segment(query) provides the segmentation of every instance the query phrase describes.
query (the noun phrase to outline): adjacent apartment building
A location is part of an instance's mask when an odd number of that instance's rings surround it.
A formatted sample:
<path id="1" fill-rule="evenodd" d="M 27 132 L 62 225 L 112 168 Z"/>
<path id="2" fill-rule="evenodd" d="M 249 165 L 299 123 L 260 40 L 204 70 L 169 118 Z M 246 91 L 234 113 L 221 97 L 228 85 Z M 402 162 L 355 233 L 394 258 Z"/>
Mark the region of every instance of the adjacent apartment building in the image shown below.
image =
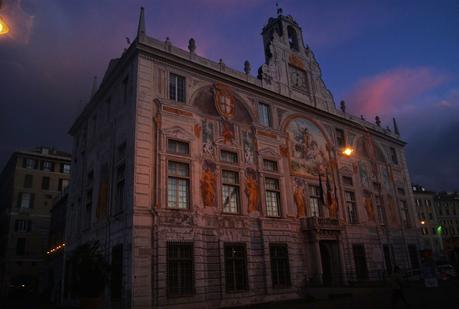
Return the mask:
<path id="1" fill-rule="evenodd" d="M 344 103 L 337 110 L 332 95 L 322 80 L 320 68 L 311 49 L 304 43 L 301 28 L 293 18 L 281 13 L 268 20 L 262 31 L 265 62 L 253 76 L 250 63 L 245 61 L 243 73 L 227 67 L 222 59 L 216 63 L 197 54 L 199 44 L 190 38 L 187 51 L 175 47 L 170 40 L 160 41 L 147 35 L 142 9 L 136 38 L 120 58 L 111 61 L 100 87 L 69 130 L 74 139 L 72 177 L 68 200 L 66 232 L 66 257 L 79 245 L 96 239 L 113 267 L 106 307 L 137 308 L 199 306 L 210 308 L 296 298 L 310 286 L 380 279 L 396 265 L 406 269 L 418 266 L 419 242 L 410 180 L 404 150 L 405 142 L 401 139 L 397 128 L 384 128 L 378 118 L 374 124 L 346 112 Z"/>
<path id="2" fill-rule="evenodd" d="M 437 226 L 437 233 L 440 234 L 443 240 L 444 252 L 449 262 L 455 266 L 456 268 L 459 267 L 459 192 L 441 192 L 436 195 L 434 200 L 438 225 Z"/>
<path id="3" fill-rule="evenodd" d="M 69 183 L 71 160 L 70 154 L 50 148 L 41 147 L 30 150 L 14 152 L 0 175 L 0 288 L 3 297 L 7 294 L 23 294 L 37 293 L 39 277 L 48 246 L 48 236 L 50 217 L 50 210 L 54 199 Z"/>

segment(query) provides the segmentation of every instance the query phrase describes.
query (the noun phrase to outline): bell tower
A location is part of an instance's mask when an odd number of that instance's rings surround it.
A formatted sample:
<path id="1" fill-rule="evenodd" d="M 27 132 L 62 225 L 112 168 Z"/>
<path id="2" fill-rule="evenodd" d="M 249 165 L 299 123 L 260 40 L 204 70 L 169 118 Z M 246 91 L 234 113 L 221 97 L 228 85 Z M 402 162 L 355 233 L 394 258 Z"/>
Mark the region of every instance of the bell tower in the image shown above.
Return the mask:
<path id="1" fill-rule="evenodd" d="M 329 110 L 334 109 L 334 104 L 331 94 L 325 86 L 321 78 L 321 74 L 320 69 L 310 48 L 304 45 L 302 30 L 298 23 L 290 15 L 284 16 L 281 8 L 277 10 L 277 17 L 269 18 L 268 22 L 264 27 L 262 31 L 263 42 L 265 58 L 265 63 L 260 68 L 258 72 L 258 78 L 262 80 L 264 86 L 282 94 L 293 98 L 306 104 L 315 106 L 319 108 Z"/>

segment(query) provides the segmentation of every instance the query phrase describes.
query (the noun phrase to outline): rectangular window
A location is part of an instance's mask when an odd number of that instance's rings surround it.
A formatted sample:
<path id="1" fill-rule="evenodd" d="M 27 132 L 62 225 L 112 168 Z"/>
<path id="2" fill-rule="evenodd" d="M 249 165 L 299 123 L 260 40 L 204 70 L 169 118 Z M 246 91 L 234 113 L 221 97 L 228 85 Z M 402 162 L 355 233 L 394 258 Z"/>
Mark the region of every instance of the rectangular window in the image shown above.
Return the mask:
<path id="1" fill-rule="evenodd" d="M 185 90 L 186 88 L 185 77 L 170 73 L 169 93 L 170 99 L 176 101 L 181 102 L 185 102 Z"/>
<path id="2" fill-rule="evenodd" d="M 123 285 L 122 287 L 123 278 L 122 274 L 123 274 L 123 245 L 117 245 L 112 248 L 112 253 L 110 269 L 111 273 L 110 283 L 111 285 L 111 299 L 122 299 L 122 291 Z"/>
<path id="3" fill-rule="evenodd" d="M 68 186 L 69 182 L 69 180 L 67 179 L 59 179 L 58 187 L 58 191 L 62 191 Z"/>
<path id="4" fill-rule="evenodd" d="M 401 213 L 400 211 L 401 216 L 401 220 L 404 227 L 409 228 L 410 226 L 408 209 L 406 201 L 402 200 L 400 202 Z"/>
<path id="5" fill-rule="evenodd" d="M 348 216 L 349 223 L 352 224 L 357 224 L 358 222 L 357 212 L 355 196 L 354 192 L 349 191 L 345 191 L 345 199 Z"/>
<path id="6" fill-rule="evenodd" d="M 221 159 L 223 162 L 232 163 L 238 163 L 238 158 L 237 153 L 229 151 L 222 150 L 221 153 Z"/>
<path id="7" fill-rule="evenodd" d="M 168 185 L 167 189 L 168 197 L 168 208 L 185 209 L 189 208 L 189 181 L 189 165 L 185 163 L 169 162 L 168 165 Z"/>
<path id="8" fill-rule="evenodd" d="M 22 192 L 23 193 L 19 193 L 19 208 L 22 209 L 29 209 L 33 208 L 33 206 L 34 194 L 30 193 Z"/>
<path id="9" fill-rule="evenodd" d="M 167 286 L 169 295 L 178 296 L 193 294 L 194 290 L 193 258 L 193 243 L 181 243 L 169 242 L 167 245 Z"/>
<path id="10" fill-rule="evenodd" d="M 69 164 L 64 164 L 66 163 L 62 164 L 61 165 L 61 173 L 70 174 L 71 170 L 71 165 Z"/>
<path id="11" fill-rule="evenodd" d="M 247 270 L 246 259 L 246 249 L 244 245 L 232 244 L 225 244 L 224 248 L 225 268 L 225 273 L 226 291 L 240 291 L 248 289 Z"/>
<path id="12" fill-rule="evenodd" d="M 343 183 L 344 186 L 348 186 L 352 187 L 353 185 L 353 181 L 352 177 L 346 176 L 344 176 L 342 177 Z"/>
<path id="13" fill-rule="evenodd" d="M 183 142 L 169 139 L 168 142 L 168 153 L 184 155 L 188 155 L 189 153 L 189 145 L 187 142 Z"/>
<path id="14" fill-rule="evenodd" d="M 263 161 L 264 169 L 265 170 L 271 172 L 277 172 L 278 170 L 278 166 L 276 161 L 264 159 Z"/>
<path id="15" fill-rule="evenodd" d="M 288 249 L 287 245 L 281 244 L 276 245 L 270 245 L 271 270 L 273 288 L 285 288 L 291 286 L 290 278 L 290 274 L 288 254 Z"/>
<path id="16" fill-rule="evenodd" d="M 311 216 L 316 217 L 320 216 L 320 199 L 321 199 L 319 186 L 315 186 L 311 185 L 309 187 L 310 215 Z"/>
<path id="17" fill-rule="evenodd" d="M 49 190 L 50 184 L 50 178 L 48 177 L 43 177 L 42 179 L 42 183 L 41 188 L 44 190 Z"/>
<path id="18" fill-rule="evenodd" d="M 24 188 L 31 188 L 33 184 L 33 175 L 25 175 L 24 182 Z"/>
<path id="19" fill-rule="evenodd" d="M 397 153 L 395 149 L 396 148 L 391 147 L 390 150 L 391 160 L 393 164 L 398 164 L 398 160 Z"/>
<path id="20" fill-rule="evenodd" d="M 117 167 L 116 177 L 116 185 L 115 214 L 119 213 L 119 212 L 123 211 L 124 207 L 125 199 L 125 164 L 121 164 L 121 165 Z"/>
<path id="21" fill-rule="evenodd" d="M 267 216 L 274 217 L 279 217 L 280 215 L 280 193 L 279 180 L 277 179 L 269 178 L 265 178 L 265 188 L 266 204 Z"/>
<path id="22" fill-rule="evenodd" d="M 380 195 L 375 195 L 375 205 L 377 210 L 378 218 L 378 222 L 380 225 L 384 225 L 385 223 L 385 211 L 384 207 L 382 203 L 382 200 Z"/>
<path id="23" fill-rule="evenodd" d="M 25 255 L 26 247 L 26 239 L 24 238 L 17 238 L 16 249 L 16 255 L 21 256 Z"/>
<path id="24" fill-rule="evenodd" d="M 336 128 L 336 142 L 338 147 L 344 147 L 346 146 L 346 142 L 345 137 L 344 130 Z"/>
<path id="25" fill-rule="evenodd" d="M 222 193 L 223 207 L 223 211 L 229 213 L 239 213 L 239 178 L 237 172 L 229 171 L 222 171 Z"/>
<path id="26" fill-rule="evenodd" d="M 271 119 L 270 106 L 267 104 L 261 103 L 261 101 L 258 105 L 259 120 L 261 125 L 268 127 L 272 126 L 271 125 Z"/>
<path id="27" fill-rule="evenodd" d="M 31 220 L 15 220 L 15 232 L 30 232 L 31 230 Z"/>
<path id="28" fill-rule="evenodd" d="M 52 172 L 54 168 L 53 167 L 53 162 L 47 161 L 42 161 L 42 170 Z"/>
<path id="29" fill-rule="evenodd" d="M 356 277 L 359 279 L 368 279 L 368 271 L 366 257 L 365 253 L 365 249 L 363 245 L 358 244 L 358 245 L 352 245 L 354 260 L 355 265 Z"/>
<path id="30" fill-rule="evenodd" d="M 36 169 L 36 160 L 28 158 L 24 158 L 23 161 L 23 167 L 27 168 L 28 169 Z"/>

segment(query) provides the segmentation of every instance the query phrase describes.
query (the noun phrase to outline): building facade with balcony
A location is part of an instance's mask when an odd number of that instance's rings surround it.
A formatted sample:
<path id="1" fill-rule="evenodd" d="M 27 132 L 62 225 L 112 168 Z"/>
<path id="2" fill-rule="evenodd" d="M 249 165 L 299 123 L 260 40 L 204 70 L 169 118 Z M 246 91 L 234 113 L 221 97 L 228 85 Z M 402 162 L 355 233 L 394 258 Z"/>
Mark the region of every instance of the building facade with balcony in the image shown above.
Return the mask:
<path id="1" fill-rule="evenodd" d="M 114 307 L 133 308 L 176 307 L 205 305 L 210 308 L 263 302 L 300 297 L 305 288 L 318 284 L 344 284 L 358 280 L 376 280 L 396 265 L 405 268 L 417 267 L 419 243 L 410 180 L 402 142 L 396 128 L 392 131 L 370 123 L 336 108 L 331 94 L 323 82 L 320 69 L 310 48 L 304 44 L 301 29 L 291 16 L 280 15 L 269 19 L 262 32 L 265 60 L 256 77 L 250 74 L 250 64 L 246 61 L 243 73 L 201 57 L 196 52 L 196 42 L 190 38 L 188 52 L 173 46 L 169 39 L 161 42 L 147 35 L 142 9 L 136 38 L 120 58 L 111 61 L 101 85 L 69 131 L 74 138 L 72 183 L 69 192 L 66 231 L 66 255 L 70 256 L 78 245 L 97 240 L 112 266 L 112 279 L 107 300 Z"/>
<path id="2" fill-rule="evenodd" d="M 0 177 L 0 196 L 1 200 L 0 207 L 1 228 L 0 239 L 0 289 L 3 297 L 7 294 L 16 294 L 21 295 L 38 293 L 38 285 L 40 273 L 43 269 L 43 263 L 48 247 L 48 235 L 50 220 L 50 211 L 54 199 L 68 184 L 70 175 L 71 159 L 70 154 L 50 148 L 41 147 L 26 151 L 16 151 L 11 157 L 4 168 Z"/>

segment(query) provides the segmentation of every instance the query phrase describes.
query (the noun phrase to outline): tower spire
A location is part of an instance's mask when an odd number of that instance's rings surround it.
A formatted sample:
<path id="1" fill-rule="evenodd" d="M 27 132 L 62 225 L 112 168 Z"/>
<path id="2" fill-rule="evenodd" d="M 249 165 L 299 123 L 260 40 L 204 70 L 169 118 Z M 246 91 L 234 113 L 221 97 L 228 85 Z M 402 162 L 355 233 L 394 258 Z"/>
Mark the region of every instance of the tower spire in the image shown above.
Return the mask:
<path id="1" fill-rule="evenodd" d="M 141 7 L 140 10 L 140 14 L 138 27 L 137 34 L 137 38 L 144 37 L 146 34 L 145 24 L 144 13 L 144 7 Z"/>
<path id="2" fill-rule="evenodd" d="M 393 118 L 393 122 L 394 132 L 396 135 L 400 135 L 397 123 L 395 118 Z"/>

